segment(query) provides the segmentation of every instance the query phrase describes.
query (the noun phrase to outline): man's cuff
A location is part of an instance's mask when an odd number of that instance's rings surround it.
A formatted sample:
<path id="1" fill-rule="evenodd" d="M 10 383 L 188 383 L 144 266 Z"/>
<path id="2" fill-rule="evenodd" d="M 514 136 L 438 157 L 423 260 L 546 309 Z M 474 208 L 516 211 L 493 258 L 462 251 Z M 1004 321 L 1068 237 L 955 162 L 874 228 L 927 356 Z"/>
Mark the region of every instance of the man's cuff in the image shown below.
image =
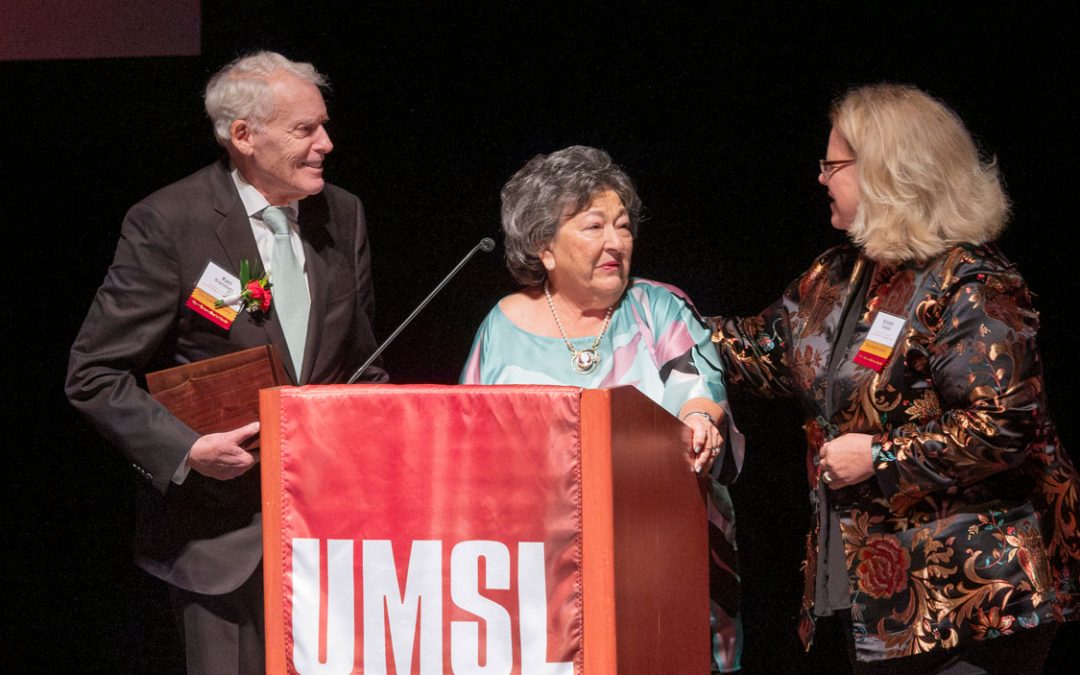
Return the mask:
<path id="1" fill-rule="evenodd" d="M 184 458 L 174 473 L 170 481 L 175 484 L 180 485 L 185 481 L 191 469 L 188 462 L 189 453 L 184 455 Z"/>

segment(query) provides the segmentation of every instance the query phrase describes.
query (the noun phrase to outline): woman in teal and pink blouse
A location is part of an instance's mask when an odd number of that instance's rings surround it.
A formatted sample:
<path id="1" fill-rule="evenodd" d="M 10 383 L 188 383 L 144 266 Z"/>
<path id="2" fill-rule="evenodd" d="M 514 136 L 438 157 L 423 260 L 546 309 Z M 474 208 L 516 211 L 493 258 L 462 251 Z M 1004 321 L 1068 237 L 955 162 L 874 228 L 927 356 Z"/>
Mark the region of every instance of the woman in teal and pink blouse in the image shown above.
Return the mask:
<path id="1" fill-rule="evenodd" d="M 730 422 L 721 363 L 710 341 L 710 331 L 682 290 L 628 275 L 641 204 L 630 178 L 601 150 L 574 145 L 546 156 L 536 156 L 511 178 L 502 191 L 502 220 L 508 269 L 525 288 L 500 300 L 478 330 L 461 382 L 468 384 L 552 384 L 591 388 L 633 385 L 690 427 L 695 469 L 710 478 L 710 523 L 713 671 L 730 672 L 740 669 L 741 631 L 738 622 L 738 582 L 735 554 L 733 510 L 727 490 L 720 482 L 734 479 L 742 458 L 742 438 Z"/>

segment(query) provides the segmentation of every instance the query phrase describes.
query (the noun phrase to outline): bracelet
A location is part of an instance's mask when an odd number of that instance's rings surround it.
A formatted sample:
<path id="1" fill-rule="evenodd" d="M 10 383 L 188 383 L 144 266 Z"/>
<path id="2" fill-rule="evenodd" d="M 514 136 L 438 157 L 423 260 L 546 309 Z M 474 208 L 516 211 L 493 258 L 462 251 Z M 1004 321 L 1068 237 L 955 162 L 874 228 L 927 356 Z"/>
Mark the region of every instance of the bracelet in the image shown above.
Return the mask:
<path id="1" fill-rule="evenodd" d="M 877 442 L 873 442 L 871 446 L 872 456 L 872 461 L 874 465 L 876 465 L 884 460 L 883 453 L 883 448 L 881 444 Z"/>
<path id="2" fill-rule="evenodd" d="M 689 416 L 694 415 L 699 415 L 705 417 L 712 424 L 716 427 L 716 420 L 708 412 L 699 410 L 694 410 L 688 412 L 682 416 L 681 421 L 685 421 Z"/>

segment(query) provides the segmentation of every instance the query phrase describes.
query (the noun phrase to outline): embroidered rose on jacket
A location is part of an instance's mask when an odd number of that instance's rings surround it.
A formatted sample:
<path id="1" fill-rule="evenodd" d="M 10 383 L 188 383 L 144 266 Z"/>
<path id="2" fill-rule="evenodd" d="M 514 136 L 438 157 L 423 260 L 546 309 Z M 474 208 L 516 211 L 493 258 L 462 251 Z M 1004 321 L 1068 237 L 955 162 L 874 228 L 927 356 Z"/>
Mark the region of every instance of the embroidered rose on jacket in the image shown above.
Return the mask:
<path id="1" fill-rule="evenodd" d="M 859 562 L 856 569 L 859 590 L 874 598 L 889 598 L 907 587 L 910 560 L 909 553 L 903 548 L 895 537 L 888 535 L 871 535 L 858 553 Z"/>

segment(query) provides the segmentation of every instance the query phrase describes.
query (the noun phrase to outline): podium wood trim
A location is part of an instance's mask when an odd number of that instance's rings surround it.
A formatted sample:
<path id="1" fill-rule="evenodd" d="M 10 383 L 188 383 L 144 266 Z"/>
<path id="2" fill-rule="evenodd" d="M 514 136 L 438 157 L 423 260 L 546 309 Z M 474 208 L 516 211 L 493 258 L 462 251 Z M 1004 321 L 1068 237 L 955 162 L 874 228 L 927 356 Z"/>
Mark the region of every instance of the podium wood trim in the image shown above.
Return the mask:
<path id="1" fill-rule="evenodd" d="M 582 477 L 582 491 L 584 498 L 582 518 L 582 559 L 591 562 L 582 569 L 583 602 L 586 609 L 586 623 L 583 637 L 584 675 L 606 675 L 617 672 L 616 610 L 614 548 L 614 499 L 612 481 L 612 454 L 602 449 L 611 449 L 612 425 L 610 390 L 583 390 L 581 403 Z"/>
<path id="2" fill-rule="evenodd" d="M 265 530 L 267 526 L 280 527 L 281 500 L 282 490 L 280 484 L 274 484 L 274 479 L 280 479 L 282 470 L 281 445 L 281 388 L 263 389 L 259 393 L 260 423 L 260 444 L 263 449 L 260 459 L 261 468 L 262 506 L 264 529 L 263 543 L 264 555 L 264 614 L 266 627 L 284 625 L 285 618 L 283 593 L 285 562 L 283 556 L 283 543 L 279 536 L 267 536 Z M 272 631 L 268 629 L 266 633 L 266 673 L 286 673 L 288 661 L 284 641 L 271 638 L 284 637 L 284 631 Z"/>
<path id="3" fill-rule="evenodd" d="M 583 518 L 583 601 L 586 607 L 583 646 L 585 675 L 650 675 L 657 672 L 702 673 L 709 672 L 709 602 L 707 510 L 703 483 L 691 469 L 685 425 L 630 386 L 611 389 L 583 390 L 581 410 Z M 679 579 L 676 584 L 658 584 L 656 579 Z"/>

